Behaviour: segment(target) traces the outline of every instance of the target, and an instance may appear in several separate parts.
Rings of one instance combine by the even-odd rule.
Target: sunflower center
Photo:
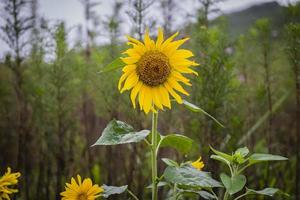
[[[164,83],[167,79],[170,73],[170,66],[168,57],[162,53],[158,51],[149,51],[144,54],[140,59],[137,64],[137,74],[139,75],[139,79],[144,83],[150,86],[156,86],[161,84]]]
[[[87,194],[85,193],[80,193],[79,195],[78,193],[77,200],[87,200],[88,198]]]

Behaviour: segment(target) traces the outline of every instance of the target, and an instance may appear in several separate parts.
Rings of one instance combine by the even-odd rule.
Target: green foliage
[[[125,63],[119,58],[117,58],[109,64],[102,68],[100,72],[99,70],[99,73],[104,73],[113,71],[121,68],[125,66]]]
[[[158,147],[170,147],[174,148],[180,152],[184,154],[188,153],[191,149],[193,145],[193,140],[185,136],[177,134],[168,134],[170,135],[162,136],[161,135],[161,140],[159,144],[160,146]]]
[[[183,165],[179,167],[169,166],[168,166],[165,170],[163,174],[165,180],[173,184],[177,184],[184,187],[191,187],[197,190],[197,187],[200,191],[201,189],[202,188],[207,188],[222,187],[222,185],[211,177],[210,173],[206,172],[200,171],[188,165]]]
[[[183,105],[187,107],[187,108],[193,112],[200,112],[204,114],[205,115],[206,115],[213,120],[219,125],[224,128],[224,126],[216,119],[204,110],[197,106],[185,100],[183,100]]]
[[[147,137],[150,132],[149,130],[144,130],[137,132],[134,131],[133,127],[121,121],[113,120],[112,120],[103,131],[101,137],[91,146],[100,145],[113,145],[131,143],[135,142],[139,142],[143,140]]]
[[[242,190],[244,187],[246,183],[246,178],[245,176],[240,174],[230,177],[226,174],[225,173],[221,173],[220,176],[221,180],[229,194],[232,195]]]
[[[226,189],[224,196],[224,199],[228,199],[228,195],[232,196],[241,191],[245,189],[245,187],[247,180],[246,176],[243,174],[246,169],[252,165],[262,162],[273,161],[283,161],[288,159],[281,156],[276,155],[266,154],[255,153],[249,156],[249,148],[245,147],[237,149],[230,157],[230,155],[216,150],[211,147],[212,151],[217,155],[212,155],[211,158],[226,164],[230,171],[230,176],[225,173],[220,173],[220,178],[222,182]],[[247,195],[254,194],[258,194],[263,195],[272,196],[279,191],[279,189],[271,188],[266,188],[262,190],[258,191],[252,190],[246,188],[246,192],[241,195],[236,197],[235,199],[239,199]]]
[[[128,187],[127,185],[116,187],[118,186],[111,186],[103,185],[101,186],[104,190],[103,194],[102,192],[101,195],[102,196],[105,198],[107,198],[112,195],[119,194],[120,194],[126,191]]]

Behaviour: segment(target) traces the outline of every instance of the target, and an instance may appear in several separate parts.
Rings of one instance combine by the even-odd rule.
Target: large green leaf
[[[232,177],[230,177],[226,174],[225,173],[221,173],[220,177],[222,182],[224,185],[227,191],[228,191],[230,195],[232,195],[242,190],[244,187],[246,183],[246,178],[245,176],[240,174],[241,175],[236,175]]]
[[[211,115],[201,108],[185,100],[183,100],[183,105],[193,112],[200,112],[204,114],[210,118],[214,121],[219,125],[224,128],[224,125],[222,124],[215,118]]]
[[[104,188],[104,192],[100,195],[103,196],[104,198],[108,198],[110,195],[119,194],[120,194],[126,191],[128,186],[126,185],[118,187],[116,186],[108,186],[104,184],[105,185],[102,185],[103,190]]]
[[[249,162],[252,164],[261,162],[272,161],[281,161],[288,160],[288,158],[282,156],[269,154],[256,153],[252,155],[249,158]]]
[[[175,184],[183,185],[183,186],[207,188],[218,187],[222,187],[221,183],[215,180],[211,177],[210,173],[202,171],[200,171],[188,165],[186,165],[179,167],[175,167],[169,166],[165,169],[164,174],[163,174],[166,181]]]
[[[266,188],[262,190],[255,190],[247,188],[247,192],[249,195],[252,194],[256,194],[269,196],[273,197],[276,193],[280,191],[279,189],[275,188]]]
[[[104,73],[116,70],[121,68],[125,66],[126,64],[119,58],[117,58],[109,64],[103,67],[98,73]]]
[[[144,139],[149,135],[150,131],[148,130],[144,130],[137,132],[134,131],[133,127],[129,125],[124,122],[115,120],[112,120],[103,131],[101,136],[93,146],[98,145],[113,145],[129,143],[138,142]]]
[[[175,134],[169,134],[171,135],[163,136],[161,139],[160,147],[170,147],[174,148],[179,151],[183,153],[188,153],[191,149],[193,144],[193,140],[183,135]]]

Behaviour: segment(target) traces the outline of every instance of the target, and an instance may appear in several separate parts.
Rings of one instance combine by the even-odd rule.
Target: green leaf
[[[249,153],[249,149],[246,147],[242,147],[244,148],[240,148],[235,151],[235,154],[240,154],[244,157],[246,157]]]
[[[159,181],[161,182],[158,182],[157,187],[162,187],[168,185],[168,183],[163,181]],[[152,184],[149,185],[145,188],[150,189],[152,188]]]
[[[242,190],[244,187],[246,183],[246,178],[245,176],[240,174],[241,175],[236,175],[232,177],[230,177],[226,174],[225,173],[221,173],[220,177],[222,182],[224,185],[227,191],[228,191],[230,195],[232,195]]]
[[[187,194],[191,193],[200,195],[203,199],[211,200],[218,199],[215,196],[208,192],[203,190],[199,191],[188,189],[179,189],[178,191],[183,194],[187,193]]]
[[[224,158],[218,155],[211,155],[210,158],[216,160],[217,160],[224,163],[230,167],[230,162]]]
[[[166,181],[174,184],[178,184],[183,186],[207,188],[218,187],[222,187],[221,183],[217,181],[212,178],[210,173],[202,171],[200,171],[188,165],[183,165],[185,166],[177,167],[173,167],[169,166],[165,169],[164,174],[163,174]]]
[[[179,164],[177,162],[167,158],[162,158],[162,161],[167,165],[173,167],[179,167]]]
[[[230,155],[219,151],[210,146],[210,148],[214,153],[223,158],[229,161],[230,162],[234,161],[233,160],[233,157]]]
[[[210,200],[217,199],[215,196],[210,193],[206,191],[200,191],[198,192],[201,197],[205,199]]]
[[[109,64],[103,67],[98,73],[104,73],[116,70],[121,68],[125,66],[126,64],[119,58],[117,58]]]
[[[249,161],[251,164],[260,163],[258,162],[274,161],[281,161],[288,160],[288,158],[282,156],[269,154],[256,153],[252,155],[249,157]]]
[[[118,187],[116,186],[108,186],[104,184],[105,185],[102,185],[103,190],[104,188],[104,192],[100,195],[103,196],[104,198],[108,198],[110,195],[119,194],[120,194],[126,191],[128,186],[126,185]]]
[[[249,195],[251,194],[255,194],[264,195],[272,197],[278,192],[280,191],[279,189],[275,188],[266,188],[262,190],[255,190],[247,188],[247,191]]]
[[[161,139],[160,147],[171,147],[176,149],[182,153],[186,154],[187,153],[191,150],[193,144],[193,140],[183,135],[175,134],[169,134],[171,135],[163,136]]]
[[[215,118],[211,115],[201,108],[185,100],[183,100],[183,105],[193,112],[200,112],[204,114],[210,118],[214,121],[219,125],[224,128],[224,125],[223,125]]]
[[[133,127],[121,121],[117,121],[115,119],[111,121],[103,131],[101,136],[93,146],[98,145],[112,145],[123,144],[128,143],[139,142],[144,139],[149,135],[150,131],[148,130],[144,130],[137,132],[134,131]]]

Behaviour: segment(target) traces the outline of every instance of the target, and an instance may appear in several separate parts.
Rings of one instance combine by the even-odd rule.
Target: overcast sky
[[[65,21],[68,27],[73,27],[83,23],[84,21],[84,16],[82,3],[78,0],[39,0],[39,14],[49,20],[53,21],[61,20]],[[228,13],[241,10],[256,4],[259,4],[265,2],[269,2],[273,0],[227,0],[226,2],[220,3],[216,6],[221,10],[221,13]],[[193,14],[199,6],[198,0],[180,0],[178,7],[178,13],[189,13]],[[111,12],[111,4],[112,0],[98,0],[102,3],[94,9],[102,17],[108,16]],[[0,40],[0,58],[3,53],[8,50],[8,48],[3,41]],[[184,20],[186,19],[179,14],[175,18],[179,24],[183,22],[179,20]],[[294,0],[276,0],[281,4],[287,4],[288,1],[296,1]],[[158,10],[158,4],[155,9],[154,7],[152,10]]]

